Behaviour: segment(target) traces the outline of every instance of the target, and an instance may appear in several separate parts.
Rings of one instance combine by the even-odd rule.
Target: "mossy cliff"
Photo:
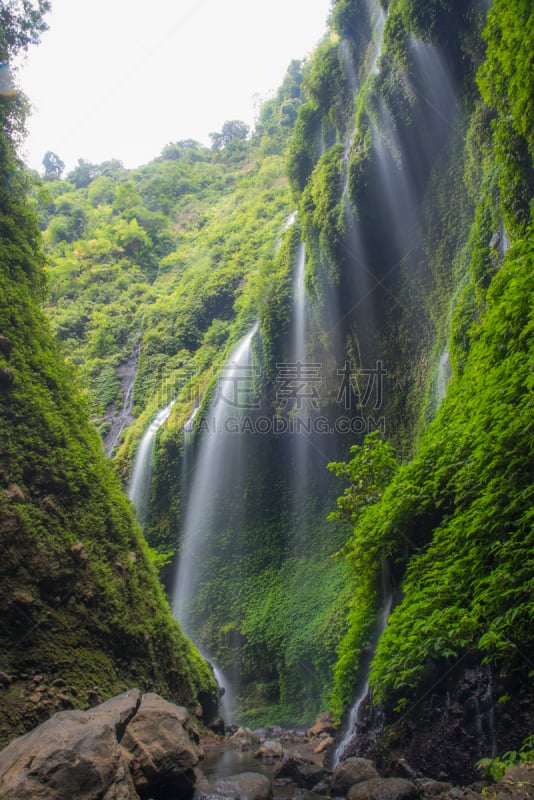
[[[474,768],[476,734],[464,738],[464,715],[483,697],[492,711],[494,746],[517,748],[530,727],[529,671],[532,660],[532,210],[534,193],[532,83],[533,12],[527,0],[484,2],[457,0],[336,0],[326,36],[305,65],[293,64],[277,96],[263,107],[254,135],[215,142],[211,150],[187,141],[168,146],[153,163],[133,173],[108,163],[83,176],[82,165],[63,181],[48,181],[36,191],[51,269],[50,319],[91,388],[91,409],[104,431],[103,414],[122,403],[118,371],[140,343],[133,412],[137,419],[120,442],[116,466],[126,481],[141,434],[157,410],[176,397],[170,418],[157,437],[146,534],[151,545],[180,556],[190,473],[207,434],[201,430],[225,360],[256,318],[260,329],[253,342],[260,412],[270,421],[284,419],[281,368],[305,359],[321,379],[316,412],[327,424],[307,437],[305,450],[291,434],[240,437],[223,469],[230,491],[219,498],[222,515],[214,526],[214,547],[201,558],[202,590],[191,602],[197,640],[225,671],[240,677],[240,711],[248,720],[305,721],[327,703],[341,719],[368,676],[381,713],[368,712],[369,740],[409,742],[415,717],[427,743],[434,741],[436,710],[465,678],[464,698],[443,711],[440,734],[457,743],[446,756],[450,765],[463,747],[463,776]],[[306,352],[294,355],[296,263],[305,251]],[[186,471],[184,424],[198,403],[199,408]],[[377,623],[391,600],[393,611],[378,643]],[[80,478],[78,493],[98,491]],[[292,226],[283,222],[295,206],[299,212]],[[27,491],[24,474],[8,477]],[[301,410],[295,397],[286,419]],[[239,476],[231,470],[240,462],[247,465]],[[379,736],[377,718],[388,726]]]
[[[210,670],[172,618],[148,550],[117,477],[106,458],[96,431],[88,422],[86,406],[40,307],[46,295],[43,254],[36,217],[28,198],[29,182],[13,153],[12,135],[18,98],[1,98],[0,105],[3,126],[0,132],[0,588],[0,739],[2,743],[50,715],[54,710],[70,705],[84,707],[133,685],[160,692],[168,698],[192,707],[201,702],[207,715],[216,707],[216,686]]]

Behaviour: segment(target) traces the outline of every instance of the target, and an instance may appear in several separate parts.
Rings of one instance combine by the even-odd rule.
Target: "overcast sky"
[[[258,96],[266,100],[280,85],[290,60],[307,56],[324,34],[332,0],[53,0],[53,12],[48,16],[49,28],[40,45],[32,49],[19,75],[19,83],[34,107],[25,150],[28,164],[42,172],[42,157],[47,150],[55,151],[71,170],[80,157],[94,163],[118,157],[129,168],[156,158],[167,143],[191,137],[209,145],[209,132],[220,130],[225,120],[240,119],[250,125],[254,124]]]

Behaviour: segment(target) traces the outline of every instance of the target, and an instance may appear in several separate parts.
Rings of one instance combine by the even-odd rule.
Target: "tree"
[[[86,187],[90,184],[92,180],[100,174],[100,172],[97,166],[79,157],[77,165],[67,176],[67,180],[75,185],[77,189]]]
[[[14,62],[17,56],[26,51],[30,45],[38,43],[40,35],[46,30],[47,26],[43,18],[45,13],[50,10],[50,0],[39,0],[32,4],[31,0],[1,0],[0,5],[0,64],[4,66],[5,77],[10,88],[14,69]],[[15,92],[9,91],[2,99],[0,103],[0,126],[7,135],[12,146],[20,144],[23,138],[25,122],[29,109],[25,96],[19,91]]]
[[[249,133],[249,127],[243,122],[239,120],[230,120],[223,124],[221,132],[209,134],[212,144],[213,149],[218,150],[223,150],[232,140],[245,141]]]
[[[59,180],[65,167],[64,163],[58,155],[52,151],[47,151],[42,161],[45,170],[44,177],[47,180]]]
[[[48,27],[43,18],[45,13],[49,12],[51,5],[49,0],[37,0],[36,8],[29,0],[4,0],[0,5],[0,62],[10,62],[18,53],[26,51],[31,44],[37,44],[41,35]]]

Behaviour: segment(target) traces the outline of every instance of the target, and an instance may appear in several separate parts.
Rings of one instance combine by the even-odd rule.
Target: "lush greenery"
[[[383,558],[387,558],[403,593],[379,642],[370,675],[375,699],[386,699],[401,708],[417,696],[418,679],[428,660],[451,664],[469,649],[477,649],[484,660],[507,670],[524,667],[523,654],[531,653],[532,599],[532,375],[532,197],[532,143],[524,126],[530,112],[533,87],[525,47],[531,48],[531,40],[523,35],[533,23],[533,11],[521,2],[511,4],[493,3],[485,34],[489,49],[477,76],[482,98],[472,106],[464,163],[464,193],[473,200],[473,224],[465,246],[461,241],[445,255],[453,269],[444,320],[450,327],[450,356],[453,374],[435,417],[419,438],[413,459],[402,466],[377,500],[363,507],[360,486],[365,469],[337,468],[352,484],[340,501],[340,512],[353,517],[353,532],[345,550],[353,578],[348,631],[340,646],[332,705],[340,714],[350,702],[358,671],[357,653],[372,635],[372,622],[378,605],[377,588]],[[417,8],[415,4],[390,3],[385,41],[400,42],[393,25]],[[356,204],[367,202],[359,187],[372,167],[372,150],[361,148],[364,155],[351,186]],[[390,79],[386,51],[381,79],[386,88]],[[436,41],[443,28],[425,30],[425,38]],[[442,290],[448,285],[441,265]],[[439,268],[439,254],[429,261]],[[371,102],[366,95],[360,107]]]
[[[207,713],[215,711],[216,693],[213,674],[171,616],[149,552],[118,479],[102,451],[100,439],[88,421],[86,403],[79,394],[71,367],[66,363],[39,305],[46,295],[44,256],[36,217],[29,197],[30,183],[12,148],[20,128],[21,97],[0,97],[0,441],[1,645],[4,680],[0,703],[0,727],[3,740],[67,704],[85,706],[134,685],[155,690],[191,707],[201,700]],[[3,5],[2,22],[9,21],[0,36],[2,58],[10,57],[36,37],[43,26],[39,12],[10,3]],[[26,683],[37,673],[51,688],[46,702],[36,704]],[[63,700],[53,697],[63,691]]]
[[[293,62],[277,95],[263,105],[255,132],[230,119],[207,148],[189,140],[168,145],[153,163],[129,172],[118,161],[94,166],[83,161],[62,181],[60,157],[47,153],[44,178],[33,190],[49,264],[48,316],[87,389],[86,403],[110,451],[117,441],[115,467],[126,482],[141,434],[156,411],[176,397],[171,417],[158,434],[146,537],[161,553],[179,549],[187,492],[183,425],[195,407],[195,453],[202,441],[201,423],[216,392],[218,374],[236,342],[257,318],[261,332],[253,341],[263,413],[280,420],[280,366],[295,361],[295,265],[302,240],[306,256],[306,360],[321,367],[320,408],[335,436],[310,435],[304,461],[290,436],[246,437],[229,446],[214,545],[201,563],[202,589],[191,605],[196,638],[227,674],[240,673],[241,709],[247,720],[305,721],[329,701],[338,717],[348,708],[362,679],[361,653],[376,648],[370,675],[374,696],[399,710],[417,699],[421,672],[430,660],[444,670],[469,650],[499,669],[514,670],[532,651],[532,216],[534,185],[532,50],[534,15],[527,0],[495,1],[487,15],[482,3],[459,0],[391,0],[387,3],[336,0],[328,33],[306,65]],[[378,644],[377,621],[389,590],[396,604]],[[308,511],[298,512],[299,468],[307,485]],[[121,418],[126,387],[134,380],[132,417]],[[340,414],[352,423],[352,437],[339,433]],[[287,229],[283,222],[297,205],[298,219]]]

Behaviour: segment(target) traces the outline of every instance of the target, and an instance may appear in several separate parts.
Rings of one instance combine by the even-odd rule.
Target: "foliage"
[[[526,737],[518,751],[508,751],[496,758],[486,758],[480,759],[477,763],[477,768],[481,770],[482,774],[496,782],[500,780],[509,768],[534,760],[534,735]]]
[[[329,514],[329,519],[343,521],[353,526],[364,509],[380,500],[384,489],[391,479],[397,468],[397,464],[391,444],[383,440],[377,430],[367,435],[362,445],[354,445],[349,449],[352,457],[348,462],[331,462],[326,467],[336,475],[349,480],[349,485],[337,501],[337,510]]]
[[[94,690],[104,699],[132,685],[158,691],[178,702],[193,706],[200,697],[214,707],[216,687],[210,670],[172,618],[140,531],[117,477],[103,453],[100,440],[87,419],[87,407],[76,386],[72,369],[65,361],[39,305],[45,297],[44,254],[36,217],[29,194],[30,182],[12,152],[10,121],[4,118],[0,136],[0,450],[1,645],[4,669],[14,680],[12,696],[0,708],[3,737],[42,720],[50,708],[34,707],[27,697],[21,675],[39,672],[51,687],[56,679],[77,694],[74,704],[86,707]],[[2,12],[10,47],[27,45],[42,27],[39,15],[46,5],[3,3]],[[77,213],[69,195],[60,211],[69,219]]]

